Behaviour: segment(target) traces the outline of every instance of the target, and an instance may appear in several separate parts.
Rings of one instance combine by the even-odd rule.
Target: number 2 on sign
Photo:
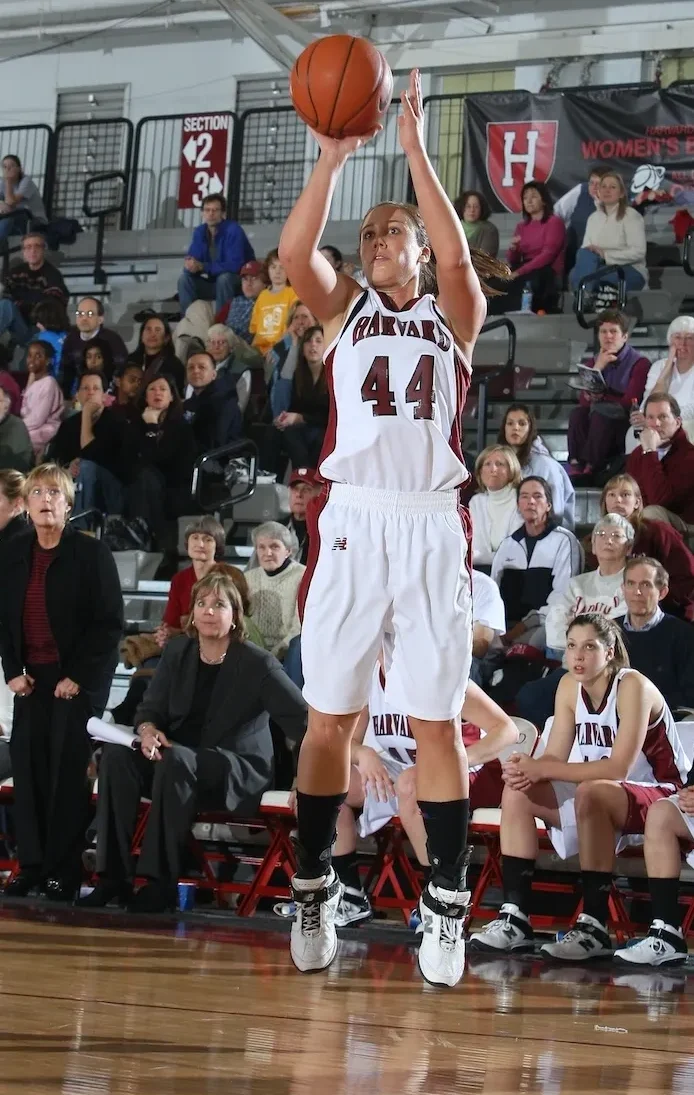
[[[397,416],[397,409],[394,392],[390,389],[389,364],[388,356],[379,356],[374,359],[361,388],[362,401],[373,403],[372,412],[374,416]],[[405,391],[405,402],[415,404],[414,420],[433,419],[435,396],[433,384],[434,378],[434,355],[421,355]]]

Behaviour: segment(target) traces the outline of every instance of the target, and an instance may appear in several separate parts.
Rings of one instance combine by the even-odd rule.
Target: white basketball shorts
[[[472,648],[472,611],[469,551],[471,538],[468,511],[459,505],[457,491],[408,494],[332,483],[309,508],[310,555],[299,598],[303,619],[301,642],[305,700],[317,711],[337,715],[358,712],[367,704],[374,666],[386,633],[392,634],[392,662],[387,671],[386,700],[393,710],[425,720],[446,720],[459,715],[468,683]]]

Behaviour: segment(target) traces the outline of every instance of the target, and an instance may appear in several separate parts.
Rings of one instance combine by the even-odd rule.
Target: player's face
[[[385,289],[404,286],[417,274],[421,259],[428,260],[430,253],[429,248],[422,248],[417,241],[414,225],[406,213],[402,210],[388,206],[377,206],[366,217],[360,232],[360,259],[367,281],[376,288]]]
[[[484,461],[480,470],[480,477],[484,485],[488,491],[496,491],[501,489],[511,481],[511,473],[506,460],[502,454],[498,453],[491,453]]]
[[[660,600],[667,594],[667,589],[659,590],[656,585],[656,572],[652,566],[645,564],[631,567],[625,575],[623,584],[625,600],[630,616],[649,619],[654,615]]]
[[[268,537],[260,537],[256,543],[256,549],[260,566],[266,571],[271,571],[275,570],[281,566],[289,556],[290,552],[281,540]]]
[[[599,326],[598,336],[600,348],[604,353],[613,354],[618,354],[627,341],[627,334],[624,333],[619,325],[615,323],[604,323]]]
[[[519,447],[526,441],[530,430],[530,423],[529,419],[525,413],[521,411],[510,411],[506,418],[505,425],[505,439],[507,444],[514,448]]]
[[[629,520],[641,508],[638,497],[628,483],[616,485],[616,486],[607,491],[605,498],[606,513],[617,513]]]
[[[601,641],[592,625],[580,625],[571,628],[567,636],[566,658],[568,670],[572,677],[584,684],[589,684],[602,674],[608,666],[614,652]]]

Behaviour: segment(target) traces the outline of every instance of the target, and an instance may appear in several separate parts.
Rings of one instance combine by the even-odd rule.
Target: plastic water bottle
[[[526,282],[522,291],[521,304],[521,313],[531,313],[532,309],[533,295],[531,286],[529,282]]]

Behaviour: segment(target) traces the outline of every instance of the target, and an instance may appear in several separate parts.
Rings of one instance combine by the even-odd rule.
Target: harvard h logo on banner
[[[487,122],[487,172],[490,184],[497,198],[509,212],[522,213],[521,192],[525,183],[532,181],[546,182],[552,173],[555,161],[558,135],[558,121],[524,122]]]

